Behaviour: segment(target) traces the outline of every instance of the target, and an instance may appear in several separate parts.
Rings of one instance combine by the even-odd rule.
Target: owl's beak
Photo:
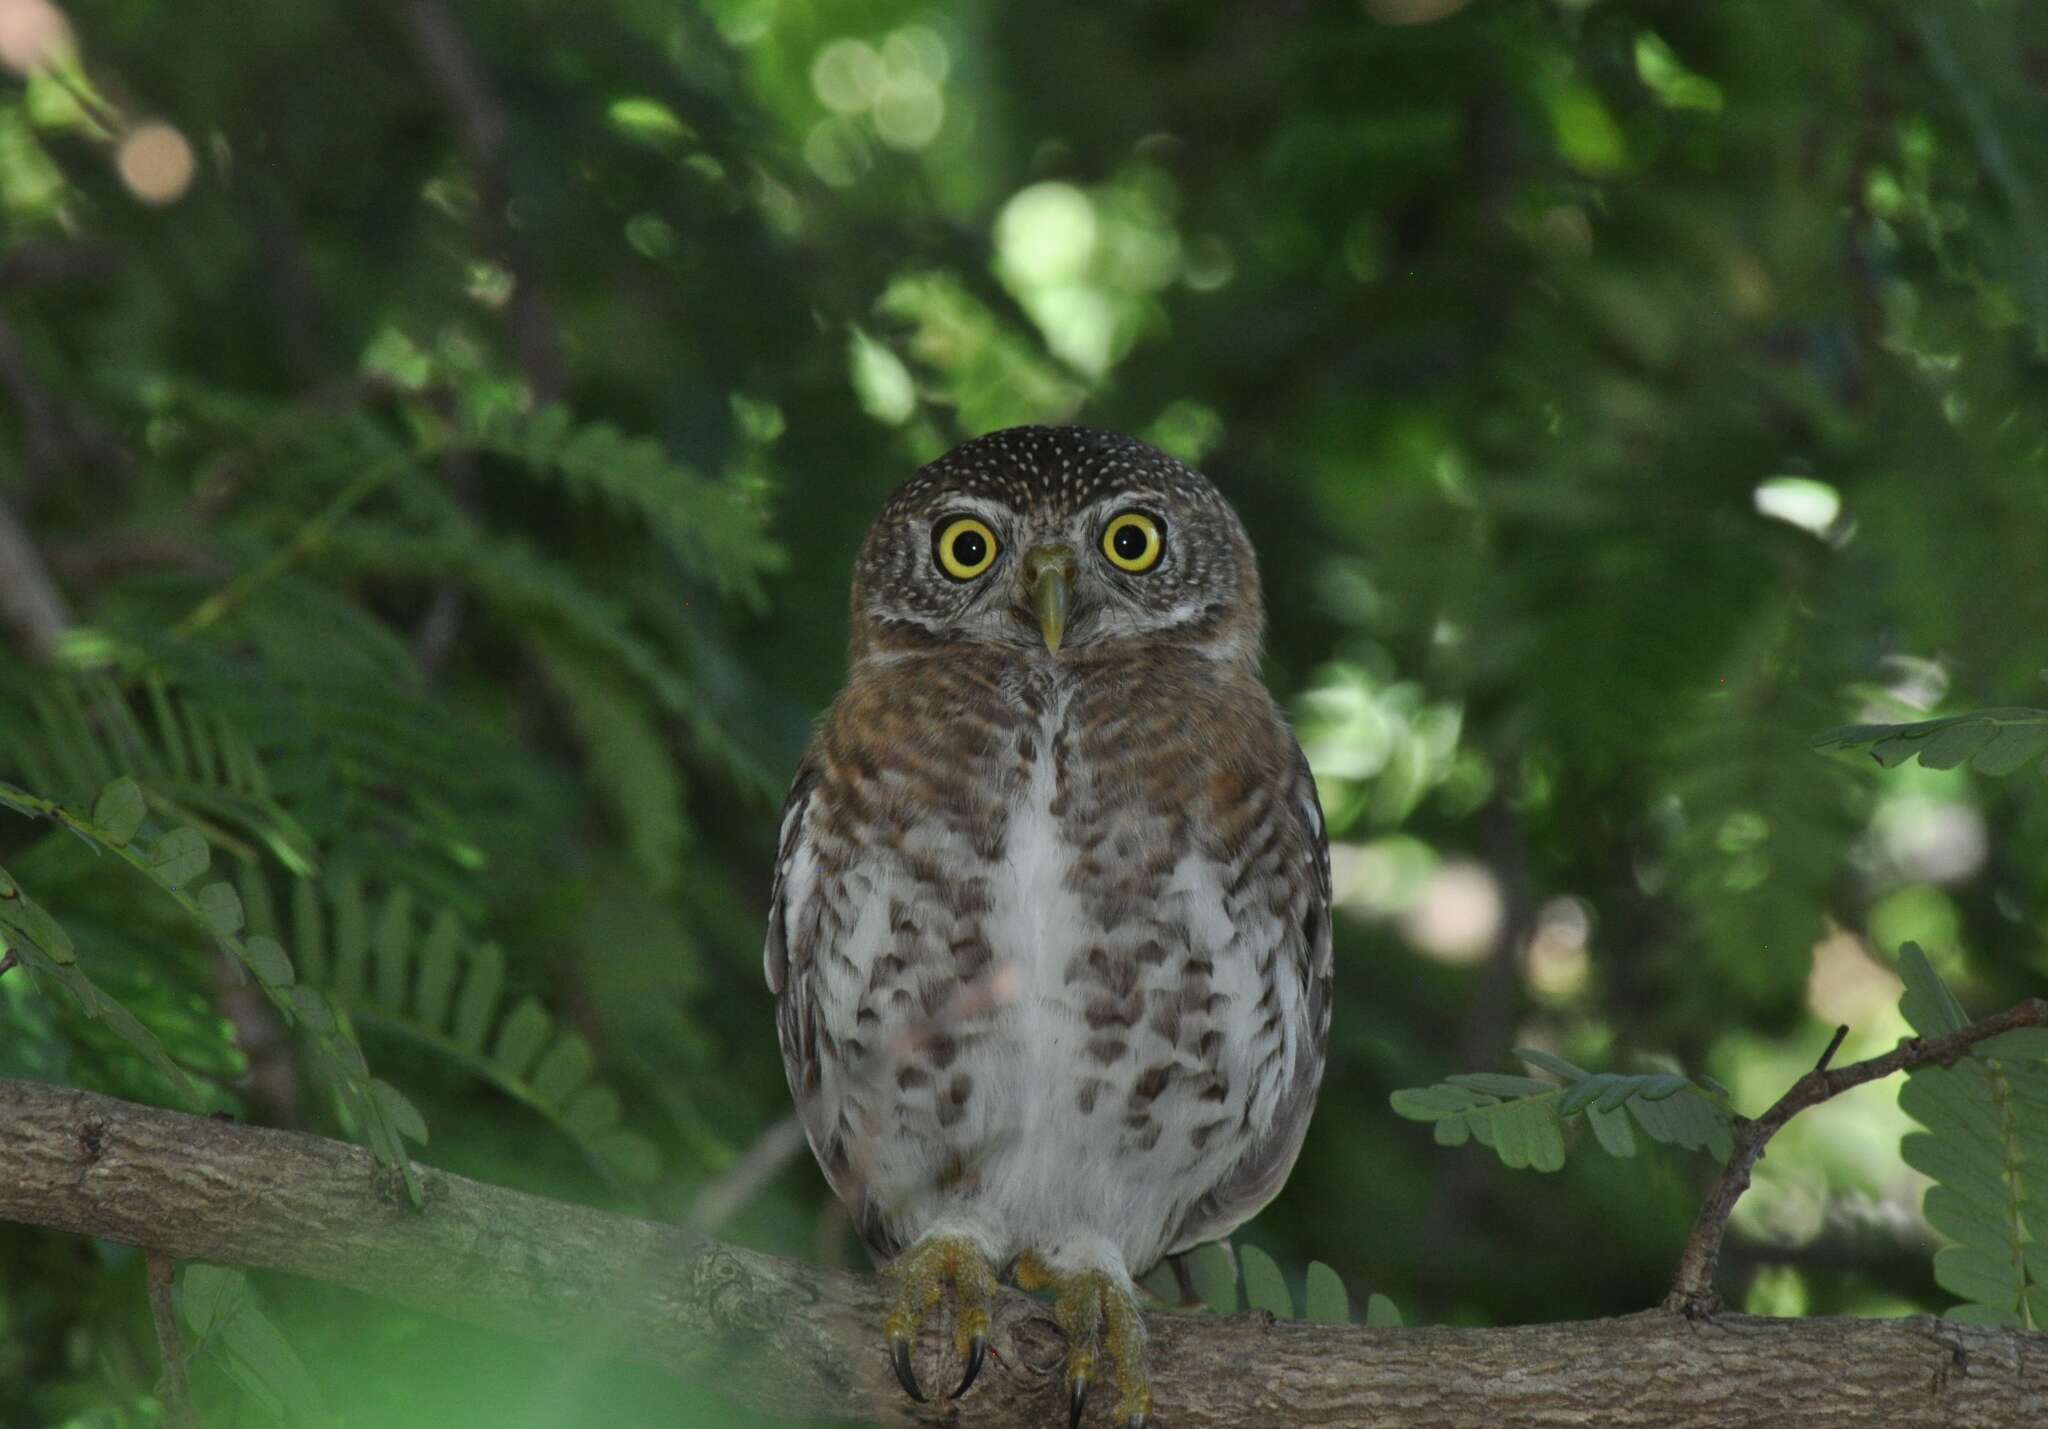
[[[1035,615],[1048,652],[1056,654],[1060,647],[1071,607],[1074,560],[1072,552],[1062,545],[1032,548],[1021,563],[1024,592]]]

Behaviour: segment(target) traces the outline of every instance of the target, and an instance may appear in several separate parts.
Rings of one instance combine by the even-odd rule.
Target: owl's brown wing
[[[1228,1233],[1257,1213],[1278,1193],[1292,1168],[1306,1132],[1322,1076],[1328,1042],[1333,966],[1331,919],[1332,887],[1328,835],[1309,765],[1297,746],[1287,814],[1299,839],[1299,857],[1289,874],[1288,913],[1281,956],[1275,962],[1275,976],[1297,979],[1302,1030],[1286,1086],[1270,1125],[1217,1185],[1193,1203],[1168,1244],[1172,1255]]]
[[[795,1108],[815,1158],[832,1190],[853,1214],[856,1228],[877,1254],[887,1258],[899,1250],[870,1211],[863,1177],[849,1148],[845,1124],[847,1079],[852,1069],[837,1064],[842,1050],[825,1029],[826,1015],[817,1002],[817,963],[821,951],[820,882],[828,877],[814,836],[813,803],[820,795],[821,770],[815,752],[808,752],[799,766],[784,805],[764,949],[764,973],[770,992],[775,993],[778,1035]]]

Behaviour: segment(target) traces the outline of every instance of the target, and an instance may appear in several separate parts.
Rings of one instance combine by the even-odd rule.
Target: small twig
[[[1720,1304],[1712,1286],[1728,1222],[1771,1138],[1800,1112],[1861,1085],[1922,1066],[1951,1063],[1977,1043],[2018,1028],[2048,1026],[2048,1000],[2034,998],[1940,1038],[1909,1038],[1887,1054],[1832,1070],[1827,1065],[1848,1030],[1840,1028],[1816,1068],[1801,1078],[1758,1119],[1735,1118],[1734,1150],[1702,1207],[1685,1246],[1664,1308],[1697,1318],[1713,1314]]]
[[[531,253],[506,216],[512,198],[503,152],[509,126],[505,109],[492,89],[483,64],[452,9],[444,0],[392,0],[392,7],[410,41],[421,70],[449,114],[477,182],[479,228],[486,244],[497,251],[513,279],[509,319],[518,360],[537,405],[557,399],[567,384],[552,305],[542,285]]]
[[[176,638],[186,639],[222,618],[319,547],[336,526],[361,503],[413,465],[418,458],[412,453],[402,453],[382,460],[347,487],[300,529],[296,536],[264,560],[242,572],[220,590],[205,598],[173,626],[170,633]]]
[[[50,658],[73,619],[67,604],[56,587],[41,554],[5,499],[0,497],[0,619],[12,629],[21,648],[30,659],[40,663]]]
[[[4,954],[0,956],[0,977],[17,965],[17,958],[15,952],[11,949]]]
[[[160,1249],[151,1248],[146,1252],[149,1298],[163,1365],[161,1388],[165,1404],[165,1423],[168,1429],[196,1429],[186,1368],[187,1352],[177,1320],[173,1300],[173,1259]]]
[[[1815,1065],[1815,1072],[1822,1072],[1826,1070],[1848,1035],[1850,1028],[1848,1024],[1840,1024]]]
[[[805,1147],[805,1135],[797,1118],[792,1114],[770,1125],[728,1169],[705,1185],[696,1196],[683,1222],[688,1230],[712,1235],[738,1210],[757,1195]]]

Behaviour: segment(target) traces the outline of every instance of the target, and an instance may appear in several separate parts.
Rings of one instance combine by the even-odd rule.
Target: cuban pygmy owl
[[[950,1287],[964,1392],[982,1365],[996,1276],[1055,1291],[1055,1316],[1067,1336],[1070,1421],[1078,1423],[1104,1351],[1115,1361],[1118,1419],[1142,1425],[1152,1408],[1133,1278],[1167,1256],[1229,1233],[1277,1194],[1300,1149],[1325,1061],[1332,971],[1327,834],[1306,760],[1260,679],[1263,609],[1254,555],[1240,521],[1205,476],[1139,441],[1094,429],[1021,427],[972,440],[914,474],[887,502],[866,536],[854,570],[848,679],[802,759],[784,813],[764,958],[788,1079],[816,1161],[897,1287],[885,1330],[899,1379],[918,1400],[911,1342]]]

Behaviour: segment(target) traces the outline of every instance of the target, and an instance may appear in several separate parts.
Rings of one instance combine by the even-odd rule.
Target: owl
[[[1092,1382],[1115,1383],[1117,1420],[1142,1427],[1153,1409],[1134,1281],[1162,1258],[1231,1232],[1277,1194],[1298,1155],[1325,1063],[1332,971],[1327,833],[1306,759],[1259,677],[1264,611],[1255,557],[1240,521],[1205,476],[1137,440],[1097,430],[1024,426],[974,439],[918,471],[890,497],[866,536],[853,571],[849,675],[798,766],[782,822],[764,959],[788,1079],[812,1152],[894,1286],[883,1335],[903,1389],[923,1401],[910,1352],[922,1325],[950,1300],[962,1395],[983,1365],[996,1281],[1049,1289],[1067,1345],[1069,1423],[1080,1423]]]

